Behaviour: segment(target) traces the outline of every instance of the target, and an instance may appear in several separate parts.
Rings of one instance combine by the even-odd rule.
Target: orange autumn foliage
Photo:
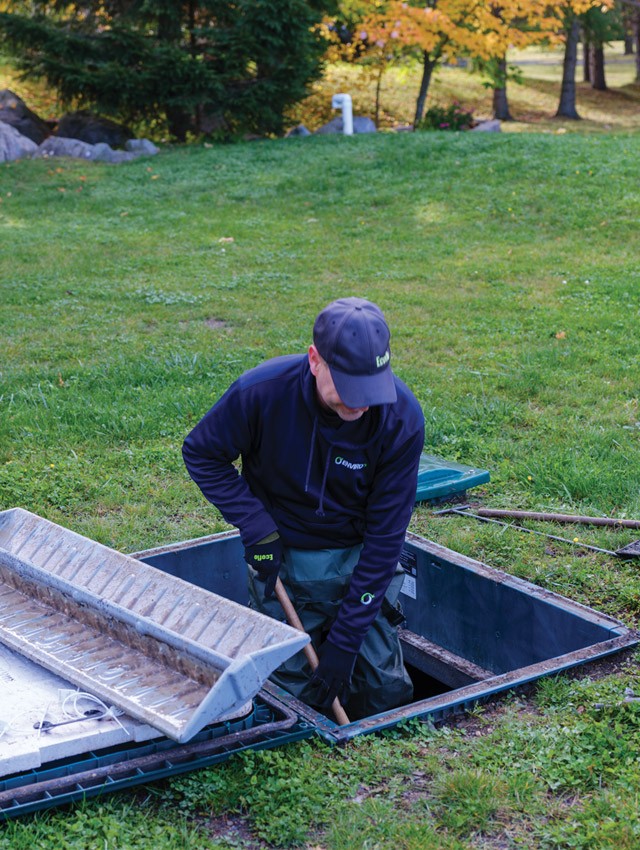
[[[555,43],[563,41],[566,19],[584,13],[594,6],[610,8],[615,0],[503,0],[493,3],[482,0],[427,0],[427,4],[397,0],[363,0],[359,5],[363,14],[357,35],[363,50],[387,63],[403,52],[422,54],[426,68],[416,111],[416,121],[420,120],[431,71],[436,63],[443,59],[454,61],[462,57],[469,57],[487,62],[504,58],[509,47],[521,48],[541,42]]]

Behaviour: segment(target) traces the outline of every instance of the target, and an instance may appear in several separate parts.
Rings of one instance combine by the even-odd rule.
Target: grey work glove
[[[264,591],[265,599],[273,597],[276,582],[283,560],[283,546],[279,535],[275,534],[258,543],[245,547],[245,561],[258,573],[257,578],[264,583],[265,587]]]

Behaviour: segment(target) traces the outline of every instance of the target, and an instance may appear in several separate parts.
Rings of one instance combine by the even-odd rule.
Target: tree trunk
[[[506,121],[513,120],[512,116],[510,113],[507,92],[507,70],[506,57],[503,57],[498,63],[498,72],[497,79],[500,81],[501,85],[495,87],[493,91],[493,117],[500,120]]]
[[[376,128],[379,128],[380,100],[382,79],[385,68],[385,64],[381,64],[376,82],[375,101],[375,122]]]
[[[570,25],[566,31],[566,39],[560,100],[556,116],[576,120],[581,119],[576,109],[576,94],[575,75],[577,60],[577,46],[580,30],[578,18],[573,16]]]
[[[593,61],[592,68],[592,88],[599,91],[607,91],[605,72],[604,47],[602,43],[598,43],[592,46],[592,57]]]
[[[591,82],[591,43],[587,33],[583,31],[583,82]]]
[[[185,143],[187,132],[192,126],[192,117],[186,110],[179,106],[165,106],[165,113],[167,121],[167,125],[170,133],[178,142]]]
[[[636,10],[633,19],[633,31],[635,46],[635,61],[636,69],[635,82],[640,83],[640,10]]]
[[[182,32],[181,27],[180,8],[177,4],[174,8],[169,7],[159,14],[157,36],[159,41],[170,44],[175,45],[180,43]],[[186,142],[186,135],[192,124],[191,115],[181,106],[170,104],[164,104],[164,110],[170,134],[180,142]]]
[[[633,55],[634,51],[634,41],[632,33],[628,32],[625,32],[624,39],[624,55],[627,56]]]
[[[437,58],[433,58],[427,51],[423,51],[423,71],[419,93],[417,100],[414,121],[414,130],[422,120],[429,86],[433,71],[437,62]]]

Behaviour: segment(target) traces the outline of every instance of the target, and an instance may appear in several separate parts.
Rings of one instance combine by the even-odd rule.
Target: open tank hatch
[[[76,747],[72,756],[63,757],[53,748],[54,736],[42,748],[41,767],[21,770],[16,760],[11,774],[0,778],[0,819],[9,817],[215,764],[244,749],[272,747],[318,734],[331,744],[394,726],[407,719],[422,718],[438,721],[514,688],[637,645],[638,634],[610,617],[412,534],[407,534],[402,560],[406,576],[400,598],[407,618],[401,636],[405,659],[416,689],[414,703],[342,726],[310,708],[267,680],[252,701],[250,716],[206,727],[187,743],[180,744],[164,736],[145,740],[152,730],[144,724],[121,718],[133,738],[119,744],[113,721],[98,734],[96,719],[86,750]],[[226,598],[242,608],[247,604],[246,577],[242,543],[236,531],[144,550],[130,557],[167,574]],[[54,728],[56,736],[69,727]]]
[[[636,645],[639,635],[618,621],[575,602],[434,543],[418,535],[407,533],[401,562],[406,574],[400,598],[406,620],[400,636],[407,666],[415,684],[416,698],[411,704],[341,726],[268,683],[266,687],[305,718],[328,741],[343,741],[363,733],[391,727],[406,719],[418,717],[440,719],[506,691]],[[230,592],[239,603],[248,603],[241,541],[236,531],[219,534],[136,553],[134,557],[221,593]]]

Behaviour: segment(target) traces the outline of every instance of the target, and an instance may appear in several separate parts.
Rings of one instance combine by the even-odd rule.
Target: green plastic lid
[[[423,453],[420,459],[418,474],[416,497],[416,502],[440,499],[446,496],[463,492],[471,488],[490,481],[490,473],[486,470],[450,461],[440,457]]]

